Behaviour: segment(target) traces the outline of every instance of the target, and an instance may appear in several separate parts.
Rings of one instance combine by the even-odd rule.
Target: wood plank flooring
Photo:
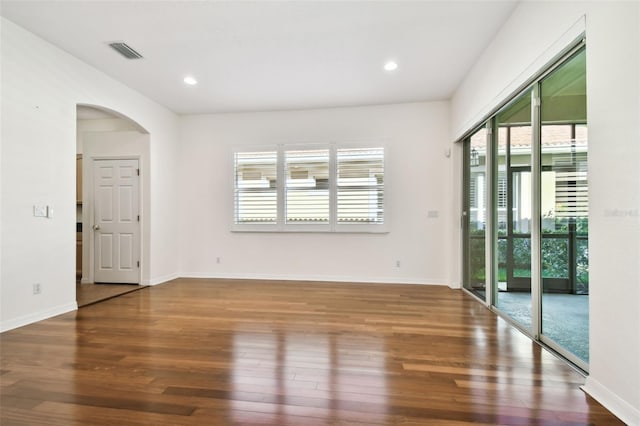
[[[605,425],[622,423],[579,389],[585,378],[460,291],[434,286],[179,279],[163,285],[147,288],[0,335],[0,425],[196,425],[257,424],[286,425],[456,425],[473,424],[526,425]]]
[[[79,308],[88,305],[99,302],[146,287],[146,286],[131,284],[84,284],[76,283],[76,300]]]

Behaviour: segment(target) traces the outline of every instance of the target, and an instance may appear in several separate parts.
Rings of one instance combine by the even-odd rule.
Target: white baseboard
[[[227,279],[245,279],[268,280],[299,281],[330,282],[376,283],[387,284],[405,284],[428,285],[449,285],[439,280],[429,280],[414,278],[388,277],[375,277],[331,276],[307,275],[298,275],[262,274],[246,273],[242,274],[234,273],[191,272],[179,274],[182,278]]]
[[[632,426],[640,426],[640,407],[635,407],[612,392],[606,387],[589,375],[581,389],[600,403],[626,424]]]
[[[20,327],[66,313],[77,310],[77,304],[74,300],[74,302],[54,307],[41,311],[33,313],[16,318],[4,321],[0,324],[0,332],[11,330]]]
[[[448,284],[448,287],[452,289],[461,289],[462,287],[461,283],[457,282],[452,282]]]
[[[181,275],[176,273],[172,273],[174,274],[168,274],[163,276],[150,278],[151,279],[143,280],[142,283],[143,285],[147,285],[152,286],[164,283],[181,277]]]

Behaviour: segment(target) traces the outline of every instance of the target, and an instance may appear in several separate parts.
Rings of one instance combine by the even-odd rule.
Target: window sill
[[[314,225],[307,226],[303,225],[280,227],[275,225],[269,226],[234,225],[231,229],[231,233],[276,233],[289,234],[293,233],[304,234],[386,234],[390,233],[387,225],[364,225],[360,226],[350,225],[336,225],[335,229],[332,229],[327,225],[314,226]]]

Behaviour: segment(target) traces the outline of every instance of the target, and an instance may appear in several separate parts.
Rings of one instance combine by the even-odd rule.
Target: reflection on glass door
[[[531,90],[528,90],[499,113],[496,118],[498,133],[497,172],[497,239],[498,271],[497,284],[494,288],[493,305],[525,329],[532,330],[531,261],[531,214],[532,210],[531,183],[532,136],[531,115]]]
[[[464,195],[463,205],[464,249],[464,271],[463,286],[481,299],[486,300],[485,242],[487,219],[487,164],[487,128],[482,128],[465,141],[464,150],[465,159],[464,164]]]
[[[541,256],[542,276],[541,325],[542,341],[560,346],[560,351],[568,351],[567,356],[579,364],[588,362],[589,351],[588,334],[589,313],[588,308],[589,281],[588,274],[588,211],[586,90],[585,52],[582,50],[541,81],[541,183],[540,187],[541,207]]]

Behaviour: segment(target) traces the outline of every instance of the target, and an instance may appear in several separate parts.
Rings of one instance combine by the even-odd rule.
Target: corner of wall
[[[143,279],[141,283],[143,285],[153,286],[165,283],[181,277],[181,275],[177,273],[171,273],[173,274],[168,274],[163,276],[155,277],[153,277],[149,279]]]

